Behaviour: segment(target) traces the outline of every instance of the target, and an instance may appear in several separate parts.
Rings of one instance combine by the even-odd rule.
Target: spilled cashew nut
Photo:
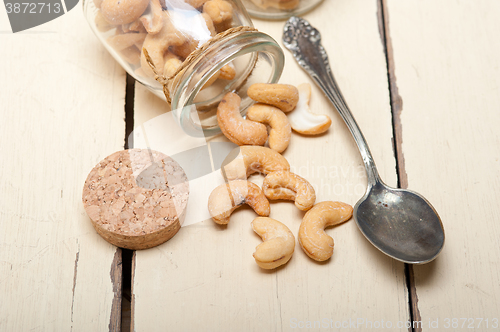
[[[279,199],[295,201],[296,207],[303,211],[306,211],[312,208],[316,199],[315,190],[309,182],[303,178],[289,171],[276,171],[268,174],[265,178],[263,184],[263,191],[267,198],[271,200],[277,200]]]
[[[292,129],[301,134],[308,135],[317,135],[326,132],[330,127],[332,122],[329,116],[325,115],[315,114],[310,111],[309,103],[311,95],[311,86],[307,82],[298,86],[297,88],[299,92],[299,101],[294,111],[288,114],[288,119],[291,125]]]
[[[300,226],[298,238],[301,246],[305,253],[311,258],[317,261],[324,261],[329,259],[333,255],[334,241],[324,230],[325,227],[337,225],[350,219],[353,213],[353,209],[350,205],[340,202],[334,202],[328,201],[317,204],[306,213]]]
[[[247,119],[265,124],[271,127],[269,134],[269,147],[277,152],[282,153],[288,147],[291,137],[291,127],[286,115],[279,109],[273,106],[262,104],[255,104],[248,109],[247,115]]]
[[[241,98],[234,93],[227,93],[218,105],[217,116],[218,125],[225,136],[232,142],[238,145],[264,145],[268,137],[266,126],[260,123],[243,119],[240,113],[240,108]]]
[[[290,168],[288,161],[279,153],[267,147],[255,146],[242,146],[233,150],[225,159],[232,161],[223,164],[221,171],[227,180],[246,179],[252,174],[257,172],[259,173],[268,174],[272,172],[283,170],[287,172]]]
[[[105,19],[110,23],[117,25],[126,24],[131,23],[137,20],[145,11],[149,4],[150,0],[103,0],[100,6],[100,8]]]
[[[295,239],[292,233],[287,226],[276,220],[264,217],[258,217],[251,224],[254,231],[261,237],[264,242],[258,245],[254,254],[253,255],[257,264],[264,269],[273,269],[285,264],[289,261],[293,254],[295,245]]]
[[[281,110],[286,113],[292,111],[296,106],[299,99],[299,94],[297,89],[295,86],[282,84],[271,84],[260,83],[251,85],[247,91],[248,96],[252,99],[258,102],[278,107]]]
[[[208,206],[209,212],[213,220],[218,224],[227,224],[229,223],[232,212],[243,204],[248,204],[259,216],[269,216],[270,212],[270,206],[268,201],[259,187],[251,182],[242,180],[237,180],[226,183],[214,189],[209,197]]]

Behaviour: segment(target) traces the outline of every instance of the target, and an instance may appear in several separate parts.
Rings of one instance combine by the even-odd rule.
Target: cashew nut
[[[139,20],[147,31],[148,33],[153,34],[158,33],[161,29],[163,25],[163,20],[162,7],[159,0],[151,0],[149,6],[140,18]]]
[[[248,109],[247,115],[247,119],[265,124],[271,127],[269,134],[269,147],[277,152],[282,153],[288,147],[291,137],[291,127],[285,114],[279,109],[273,106],[262,104],[255,104]]]
[[[141,21],[141,17],[140,19],[135,21],[131,23],[121,25],[121,29],[122,29],[124,33],[135,32],[144,33],[148,32],[145,28],[142,22]],[[138,45],[138,49],[141,49],[142,48],[142,44],[140,45]]]
[[[208,206],[209,212],[215,222],[219,224],[227,224],[229,223],[232,212],[243,204],[248,204],[259,216],[269,216],[270,212],[270,206],[268,201],[259,187],[251,182],[243,180],[238,180],[229,182],[218,187],[213,190],[209,197]]]
[[[268,199],[273,200],[283,199],[295,201],[296,207],[303,211],[306,211],[312,208],[316,199],[315,190],[309,182],[303,178],[289,171],[276,171],[268,174],[265,178],[263,184],[263,189],[264,193]]]
[[[232,80],[235,78],[236,74],[236,72],[234,64],[232,62],[224,66],[220,69],[220,77],[218,78],[225,80]]]
[[[289,261],[293,254],[295,245],[295,239],[292,233],[286,225],[276,220],[265,217],[257,217],[251,224],[254,231],[261,237],[264,242],[258,245],[254,254],[253,255],[257,264],[264,269],[273,269],[285,264]]]
[[[159,74],[163,74],[164,66],[164,54],[171,45],[181,45],[186,41],[186,37],[180,32],[176,28],[171,21],[171,18],[168,11],[163,11],[163,25],[161,30],[155,34],[148,34],[144,41],[143,46],[147,51],[155,66]],[[147,61],[143,51],[141,57],[141,67],[143,71],[147,76],[154,77],[154,74]]]
[[[231,20],[233,15],[233,9],[231,3],[223,0],[210,0],[205,3],[203,7],[203,12],[208,14],[211,18],[214,24],[220,24],[227,21]]]
[[[192,52],[198,48],[199,42],[199,41],[194,39],[191,37],[187,37],[185,42],[183,44],[171,47],[171,51],[180,57],[184,59],[188,57]]]
[[[168,52],[167,53],[164,58],[165,62],[163,73],[163,75],[167,78],[169,78],[173,76],[177,71],[180,66],[181,66],[182,62],[179,58],[172,53]]]
[[[350,219],[353,213],[353,209],[350,205],[340,202],[334,202],[328,201],[317,204],[306,213],[300,226],[298,238],[301,246],[305,253],[311,258],[317,261],[324,261],[329,259],[333,255],[334,241],[324,230],[325,227],[337,225]]]
[[[267,174],[280,170],[288,171],[290,168],[288,161],[280,154],[270,148],[258,146],[242,146],[233,150],[225,160],[232,160],[220,169],[227,180],[246,179],[252,174],[256,172]]]
[[[100,7],[103,15],[106,20],[111,23],[115,25],[127,24],[133,22],[139,18],[145,11],[149,4],[150,0],[103,0]]]
[[[299,133],[306,135],[315,135],[320,134],[326,131],[330,128],[332,122],[329,116],[325,115],[315,114],[310,111],[309,103],[311,95],[311,86],[307,82],[298,86],[299,96],[299,101],[294,111],[288,114],[288,119],[291,125],[292,129]]]
[[[250,86],[247,92],[248,96],[252,99],[258,102],[275,106],[282,110],[282,111],[286,113],[292,111],[295,107],[299,99],[299,94],[297,89],[295,86],[282,84],[272,84],[258,83]]]
[[[264,145],[268,137],[266,126],[260,123],[243,119],[240,113],[240,108],[241,98],[234,93],[231,92],[226,94],[218,106],[217,117],[218,125],[225,136],[232,142],[238,145]]]

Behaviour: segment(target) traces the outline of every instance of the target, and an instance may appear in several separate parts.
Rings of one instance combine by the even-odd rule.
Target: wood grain
[[[439,320],[439,328],[445,328],[446,319],[458,319],[458,325],[449,327],[455,331],[487,330],[485,320],[478,326],[480,318],[489,319],[490,329],[493,317],[498,319],[500,290],[498,264],[500,257],[498,242],[500,227],[498,223],[499,208],[500,150],[498,125],[500,121],[500,100],[498,92],[500,85],[500,48],[498,18],[500,14],[500,3],[496,1],[406,1],[388,0],[387,4],[398,88],[404,102],[401,113],[402,139],[409,187],[425,195],[441,215],[446,234],[445,246],[440,256],[430,264],[413,267],[423,331],[436,330],[429,327],[429,321]],[[463,325],[461,318],[472,318]]]
[[[135,253],[133,287],[133,327],[135,331],[186,330],[226,331],[247,330],[265,331],[272,330],[290,330],[302,323],[325,320],[333,323],[351,320],[379,321],[403,322],[409,319],[403,265],[381,254],[364,239],[353,221],[327,231],[334,239],[336,244],[333,258],[326,263],[320,264],[311,261],[297,244],[295,254],[287,265],[275,271],[267,272],[258,268],[251,255],[261,240],[251,231],[250,223],[256,216],[249,208],[242,208],[233,214],[230,224],[226,227],[217,226],[211,219],[185,227],[172,239],[159,247]],[[305,16],[323,33],[323,43],[329,53],[335,75],[346,99],[368,141],[382,177],[390,184],[396,185],[397,180],[391,140],[392,132],[391,114],[385,56],[378,29],[376,1],[326,1],[317,9]],[[311,105],[314,112],[329,114],[333,120],[332,128],[326,134],[313,138],[293,134],[290,146],[284,154],[295,172],[309,180],[316,189],[318,201],[340,200],[354,205],[364,193],[366,180],[363,164],[349,131],[318,88],[314,87]],[[136,86],[135,127],[166,112],[164,103],[140,86]],[[287,202],[271,203],[271,217],[285,223],[296,235],[303,213]],[[296,64],[289,53],[285,51],[286,65],[280,82],[298,85],[303,82],[312,82]],[[280,41],[284,22],[269,22],[254,20],[256,27]],[[206,209],[207,201],[189,199],[188,210]],[[260,185],[262,178],[252,179]],[[359,330],[371,330],[362,326]]]
[[[119,331],[121,291],[121,252],[98,236],[85,213],[81,200],[83,182],[91,168],[109,154],[123,148],[125,74],[96,39],[78,8],[49,23],[19,34],[1,34],[0,94],[3,102],[0,171],[0,299],[0,331]]]

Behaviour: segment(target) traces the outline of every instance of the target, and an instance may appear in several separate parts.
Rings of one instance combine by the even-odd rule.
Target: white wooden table
[[[0,95],[3,102],[0,147],[0,331],[118,331],[231,331],[352,330],[359,331],[388,330],[413,331],[486,331],[500,329],[500,247],[497,243],[500,233],[500,41],[500,2],[493,0],[327,0],[316,10],[303,16],[321,31],[338,84],[366,137],[383,178],[389,185],[409,187],[425,195],[440,213],[446,232],[446,244],[438,259],[423,266],[409,266],[390,259],[373,248],[357,229],[354,221],[327,231],[336,241],[333,258],[323,265],[312,262],[297,245],[293,259],[283,268],[268,273],[258,268],[251,255],[260,241],[248,225],[255,215],[249,208],[234,212],[230,226],[223,230],[209,219],[183,228],[173,239],[156,248],[134,252],[131,260],[122,258],[122,251],[101,239],[92,227],[80,201],[83,183],[90,169],[104,157],[123,148],[130,130],[168,111],[164,103],[139,84],[133,84],[91,32],[79,7],[60,18],[20,34],[11,34],[4,8],[0,9]],[[311,105],[315,112],[331,115],[334,124],[328,133],[314,139],[293,134],[291,146],[284,154],[296,172],[308,179],[317,189],[318,201],[340,200],[354,205],[364,192],[366,180],[360,156],[347,128],[318,88],[314,87]],[[273,203],[271,216],[284,222],[296,235],[303,215],[288,202]],[[292,85],[311,81],[286,51],[286,66],[281,81]],[[283,23],[254,20],[255,26],[280,41]],[[204,209],[207,202],[190,199],[188,209]],[[131,294],[131,308],[126,305]]]

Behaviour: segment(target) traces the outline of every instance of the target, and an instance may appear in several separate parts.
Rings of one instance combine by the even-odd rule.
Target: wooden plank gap
[[[126,249],[122,249],[122,276],[121,280],[122,284],[121,321],[121,331],[131,331],[131,302],[132,292],[131,288],[132,282],[132,258],[134,254],[134,251]],[[134,115],[135,85],[135,79],[127,73],[126,82],[125,111],[125,137],[124,148],[129,149],[133,148],[133,135],[131,135],[134,128]]]
[[[396,169],[398,177],[398,188],[408,188],[408,183],[407,174],[405,168],[405,163],[404,154],[402,150],[402,134],[401,115],[403,104],[402,98],[399,94],[395,72],[395,66],[392,43],[390,34],[389,23],[389,19],[386,0],[377,0],[378,8],[379,28],[382,24],[383,29],[378,29],[384,33],[381,36],[382,39],[386,57],[389,85],[390,99],[391,108],[393,116],[393,143],[396,161]]]
[[[396,162],[396,169],[399,188],[408,188],[408,180],[405,165],[404,153],[402,147],[403,146],[401,116],[403,101],[399,93],[395,71],[395,63],[389,25],[389,16],[387,6],[387,0],[377,0],[377,12],[380,36],[382,41],[386,58],[390,97],[391,110],[393,123],[393,146]],[[414,322],[421,322],[421,317],[418,305],[418,297],[414,279],[413,266],[409,264],[405,264],[405,276],[408,293],[410,322],[409,332],[422,332],[421,324],[414,324]]]
[[[110,272],[110,276],[113,287],[113,291],[114,295],[113,299],[112,304],[109,327],[109,331],[121,331],[121,318],[122,296],[122,249],[117,248],[112,262]]]
[[[131,134],[134,128],[134,111],[135,89],[135,79],[127,73],[126,84],[125,109],[125,137],[124,148],[126,149],[133,148],[133,137]]]
[[[127,331],[134,332],[135,330],[134,316],[135,314],[135,306],[136,300],[135,302],[134,283],[135,270],[136,262],[136,252],[134,251],[132,252],[131,265],[131,308],[130,313],[131,311],[130,322],[130,329]]]
[[[72,295],[71,314],[71,321],[72,323],[71,328],[72,331],[73,327],[73,315],[75,292],[76,284],[77,280],[78,262],[79,260],[80,246],[77,239],[76,241],[78,246],[78,250],[76,254],[74,268],[74,275],[73,280]]]

